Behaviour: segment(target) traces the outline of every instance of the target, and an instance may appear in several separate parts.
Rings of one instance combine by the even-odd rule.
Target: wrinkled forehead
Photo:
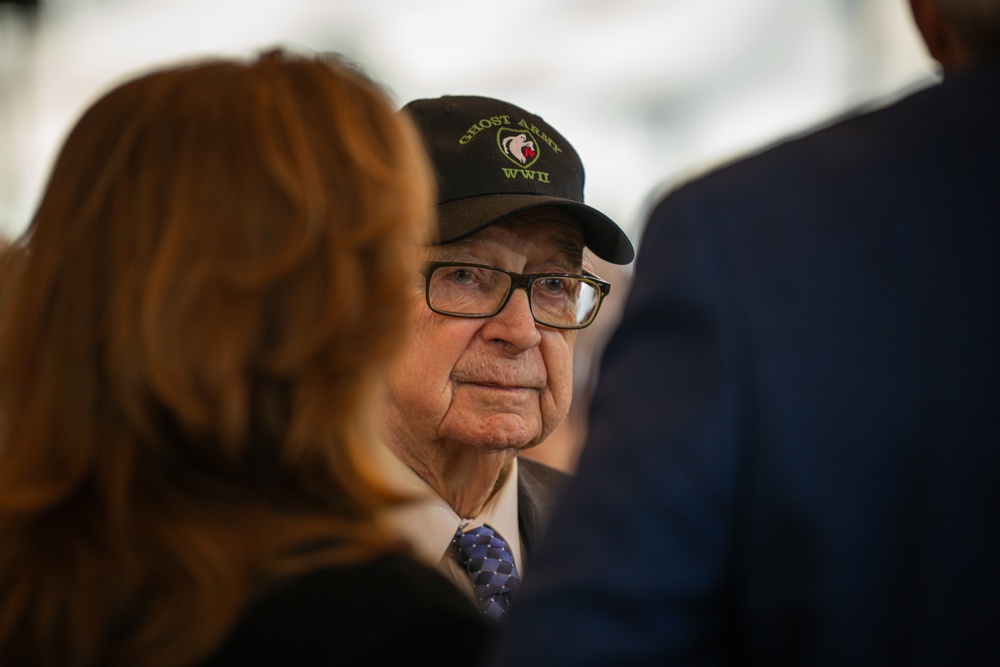
[[[578,223],[567,213],[556,208],[542,207],[507,216],[467,237],[438,247],[443,249],[448,248],[474,247],[486,243],[499,243],[533,248],[540,252],[556,254],[572,264],[578,264],[582,261],[584,246],[584,234]]]

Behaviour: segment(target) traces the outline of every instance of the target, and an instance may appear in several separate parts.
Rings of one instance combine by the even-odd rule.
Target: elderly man
[[[388,383],[388,415],[383,437],[390,453],[384,464],[397,484],[420,499],[391,518],[416,546],[419,554],[470,593],[493,619],[502,616],[524,568],[523,561],[566,475],[516,454],[543,441],[566,416],[571,403],[573,345],[578,330],[591,324],[610,285],[586,270],[585,248],[611,263],[627,264],[635,255],[629,239],[608,217],[583,203],[584,167],[570,143],[541,118],[503,101],[479,97],[446,97],[413,101],[405,107],[421,131],[439,177],[438,244],[420,250],[425,266],[414,282],[415,313],[407,352]]]

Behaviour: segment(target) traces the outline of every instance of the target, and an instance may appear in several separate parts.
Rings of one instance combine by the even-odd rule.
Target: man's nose
[[[520,350],[528,349],[538,344],[542,337],[532,314],[527,290],[523,288],[515,288],[509,300],[501,311],[488,319],[483,331],[489,340],[504,340]]]

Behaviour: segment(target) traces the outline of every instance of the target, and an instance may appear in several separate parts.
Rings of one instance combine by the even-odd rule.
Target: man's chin
[[[543,430],[538,419],[527,419],[520,415],[508,414],[493,414],[486,417],[475,417],[464,420],[446,436],[450,439],[468,443],[472,446],[486,450],[514,450],[519,451],[539,444],[543,439],[543,434],[548,435]]]

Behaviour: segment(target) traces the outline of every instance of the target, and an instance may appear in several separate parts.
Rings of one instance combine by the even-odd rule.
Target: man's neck
[[[505,479],[516,453],[514,449],[493,451],[480,449],[466,444],[444,443],[434,443],[417,453],[411,448],[399,447],[390,442],[389,446],[396,455],[414,471],[463,518],[470,519],[478,515]]]

